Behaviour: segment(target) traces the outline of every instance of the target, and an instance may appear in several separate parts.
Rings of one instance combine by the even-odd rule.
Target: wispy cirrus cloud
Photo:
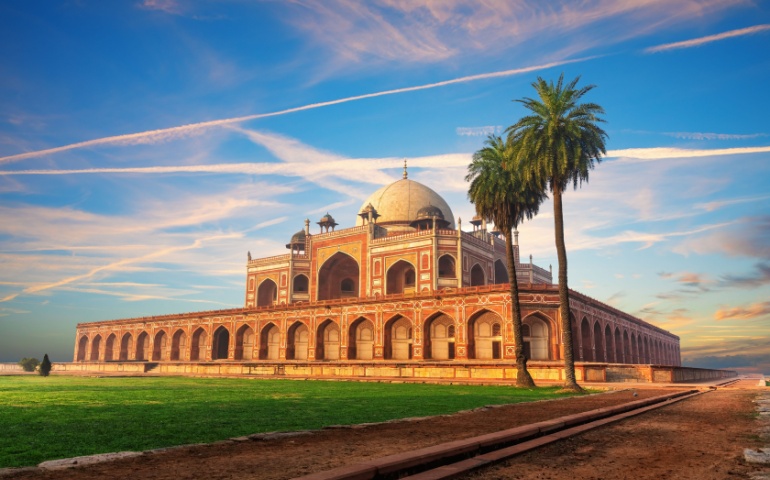
[[[717,210],[726,206],[762,201],[770,199],[770,195],[760,195],[762,196],[749,197],[721,200],[703,203],[698,203],[694,205],[694,208],[701,209],[709,212]]]
[[[750,27],[728,31],[718,34],[701,37],[684,41],[665,44],[655,46],[644,49],[645,53],[654,53],[677,49],[698,47],[702,45],[727,39],[742,36],[751,35],[764,32],[770,30],[770,24],[763,24]]]
[[[499,125],[495,126],[488,126],[466,127],[456,127],[456,134],[460,136],[469,136],[473,137],[478,136],[486,136],[494,134],[499,135],[503,131],[503,127]]]
[[[179,126],[127,134],[104,137],[66,145],[0,157],[0,164],[8,163],[80,149],[109,145],[131,145],[154,144],[199,135],[208,130],[236,125],[258,119],[278,116],[372,98],[442,87],[450,85],[511,76],[552,68],[558,66],[586,61],[594,57],[576,59],[553,62],[539,65],[465,76],[443,81],[370,93],[342,98],[334,100],[314,103],[273,112],[248,115],[195,123]]]
[[[745,307],[729,307],[721,308],[714,313],[714,319],[718,321],[731,320],[751,320],[758,319],[770,316],[770,302],[766,301],[752,304]]]
[[[700,140],[744,140],[770,136],[766,133],[742,134],[728,134],[720,133],[698,132],[665,132],[662,134],[679,139]]]
[[[543,39],[545,32],[559,32],[561,55],[573,54],[598,45],[608,45],[663,29],[680,22],[728,8],[737,3],[732,1],[722,2],[703,0],[624,2],[601,0],[576,4],[566,1],[544,3],[531,0],[512,2],[484,2],[465,0],[448,0],[437,2],[405,0],[382,0],[374,2],[357,2],[346,0],[331,0],[323,2],[299,0],[289,21],[299,29],[309,35],[313,43],[323,45],[339,61],[353,63],[363,59],[384,61],[433,63],[453,57],[514,48],[526,42]],[[576,35],[586,28],[595,28],[592,37]],[[569,47],[564,48],[564,38],[569,38]]]
[[[727,287],[746,288],[754,288],[766,285],[770,285],[770,261],[766,262],[760,262],[756,264],[753,272],[742,275],[726,275],[720,278],[720,285]]]
[[[715,156],[736,155],[763,153],[770,153],[770,146],[760,146],[756,147],[742,147],[718,149],[689,149],[670,147],[636,148],[613,150],[607,150],[607,158],[617,158],[624,162],[645,161],[650,161],[666,159],[693,158],[698,158]]]

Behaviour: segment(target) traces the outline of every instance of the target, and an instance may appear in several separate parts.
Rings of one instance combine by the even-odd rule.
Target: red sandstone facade
[[[472,233],[454,227],[450,208],[435,191],[405,178],[380,189],[363,205],[356,227],[335,231],[336,222],[328,214],[318,222],[323,232],[311,236],[308,222],[287,244],[290,254],[247,261],[245,303],[243,308],[77,324],[74,362],[237,362],[244,363],[373,362],[407,364],[414,362],[435,364],[437,369],[449,362],[477,363],[514,361],[514,347],[504,241],[479,221],[472,221]],[[621,364],[680,365],[679,337],[577,292],[571,291],[570,300],[576,361]],[[524,328],[525,350],[533,365],[561,360],[564,354],[560,327],[558,289],[551,281],[551,272],[530,263],[520,263],[518,241],[515,250]]]

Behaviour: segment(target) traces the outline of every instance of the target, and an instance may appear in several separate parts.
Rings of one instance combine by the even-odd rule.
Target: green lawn
[[[184,378],[88,378],[61,376],[0,376],[0,467],[35,465],[43,460],[117,451],[136,451],[173,445],[213,441],[260,432],[314,429],[329,425],[376,422],[397,418],[443,414],[486,405],[522,402],[564,396],[556,391],[558,387],[529,390],[498,386],[463,386],[312,381]]]

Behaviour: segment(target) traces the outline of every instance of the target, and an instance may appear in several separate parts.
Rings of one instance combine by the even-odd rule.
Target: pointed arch
[[[184,359],[182,357],[186,351],[187,347],[187,336],[183,329],[178,329],[173,335],[172,339],[172,343],[170,357],[171,361],[179,361]]]
[[[318,326],[316,334],[316,360],[339,360],[340,356],[340,329],[336,322],[330,319],[326,319]]]
[[[308,326],[303,321],[296,321],[288,328],[287,333],[286,358],[288,360],[307,360],[310,335]]]
[[[144,361],[148,360],[150,338],[148,332],[142,331],[137,337],[136,344],[135,360],[139,361]]]
[[[101,335],[97,334],[91,341],[91,348],[89,360],[92,361],[99,361],[99,357],[101,345],[101,341],[102,339]]]
[[[399,294],[407,292],[414,292],[416,285],[416,271],[414,265],[405,260],[401,259],[396,262],[388,268],[386,275],[386,294]]]
[[[117,338],[116,334],[112,332],[108,337],[105,344],[105,354],[104,361],[110,361],[115,360],[114,355],[115,345]]]
[[[212,339],[212,360],[227,360],[229,352],[230,334],[229,330],[224,325],[220,325],[214,332]]]
[[[591,335],[591,331],[588,319],[585,317],[583,317],[580,327],[581,353],[581,360],[585,362],[590,362],[594,361],[594,356],[593,352]]]
[[[274,305],[277,301],[278,289],[276,282],[269,278],[265,278],[259,285],[257,291],[257,307],[268,306]]]
[[[303,274],[297,274],[293,280],[293,293],[300,293],[304,294],[309,292],[309,280],[307,275]]]
[[[121,340],[120,351],[119,356],[119,360],[124,361],[128,361],[130,353],[133,349],[133,339],[132,334],[127,332],[123,336]]]
[[[358,262],[351,256],[343,252],[338,252],[328,258],[318,270],[317,296],[317,300],[326,300],[342,298],[358,297],[360,284],[360,268]]]
[[[194,331],[191,338],[190,357],[191,361],[207,361],[207,333],[203,327],[200,327]]]
[[[598,362],[602,362],[606,361],[605,352],[604,341],[604,336],[598,319],[594,324],[593,330],[594,348],[594,361]]]
[[[624,363],[623,345],[623,341],[620,329],[616,325],[614,335],[615,359],[615,363]]]
[[[440,256],[438,262],[438,274],[439,278],[443,278],[456,279],[456,263],[455,258],[449,254],[445,254]]]
[[[390,319],[385,323],[384,336],[384,359],[407,360],[412,358],[413,332],[413,325],[411,320],[404,316],[397,314]]]
[[[495,280],[495,284],[502,284],[509,283],[508,269],[505,263],[501,259],[497,259],[494,263]]]
[[[476,263],[472,267],[470,271],[470,286],[481,286],[487,284],[486,276],[485,272],[483,268],[480,264]]]
[[[153,345],[152,361],[165,361],[169,359],[168,346],[168,340],[169,338],[166,332],[162,329],[155,334]]]
[[[85,361],[86,357],[86,353],[88,345],[88,335],[82,335],[78,342],[78,346],[76,358],[76,361]]]
[[[455,358],[455,323],[452,317],[442,312],[437,312],[428,319],[424,324],[423,340],[424,342],[424,358],[428,359],[443,360],[450,360]]]
[[[254,345],[255,338],[254,331],[248,324],[243,324],[236,332],[235,360],[244,360],[248,361],[253,359]]]
[[[274,322],[268,322],[263,327],[260,333],[259,360],[279,360],[280,344],[280,329]]]
[[[549,344],[551,344],[553,328],[551,320],[539,313],[534,313],[529,315],[522,320],[522,330],[524,353],[527,358],[533,360],[550,360],[550,355]]]
[[[606,361],[609,363],[617,363],[617,359],[615,357],[616,352],[616,348],[613,343],[613,334],[610,326],[606,324],[604,334],[604,345],[606,357]]]
[[[631,352],[631,347],[630,338],[627,330],[624,329],[623,334],[624,356],[624,363],[630,364],[633,363]]]
[[[350,324],[348,335],[348,359],[355,360],[370,360],[374,358],[374,336],[375,332],[373,322],[365,317],[359,317]]]
[[[469,358],[473,358],[483,360],[498,359],[502,359],[502,329],[503,319],[496,313],[485,309],[471,315],[468,320],[467,349]]]

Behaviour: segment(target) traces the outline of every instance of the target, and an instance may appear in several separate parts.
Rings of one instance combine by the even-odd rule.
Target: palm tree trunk
[[[517,375],[516,384],[520,387],[535,387],[534,382],[526,366],[527,360],[524,354],[521,313],[517,278],[516,273],[511,229],[506,229],[505,237],[506,245],[506,250],[512,307],[512,318],[517,368]]]
[[[553,190],[555,233],[555,243],[558,260],[558,278],[560,309],[561,326],[564,349],[565,388],[578,391],[583,389],[576,383],[573,350],[573,344],[572,331],[570,323],[569,292],[567,277],[567,258],[564,237],[564,231],[562,201],[562,194],[559,184],[555,182]]]

